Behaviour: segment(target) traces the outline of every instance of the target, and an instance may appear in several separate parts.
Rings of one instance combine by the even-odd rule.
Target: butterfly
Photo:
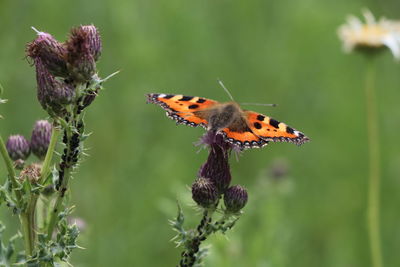
[[[204,128],[208,131],[212,131],[223,136],[225,141],[242,150],[250,148],[262,148],[270,142],[289,142],[300,145],[311,140],[300,132],[288,126],[284,123],[256,112],[242,109],[239,104],[233,101],[222,103],[206,98],[171,94],[161,94],[153,93],[147,95],[147,102],[156,104],[162,107],[166,111],[166,115],[177,122],[177,124],[183,124],[194,127],[200,126]]]

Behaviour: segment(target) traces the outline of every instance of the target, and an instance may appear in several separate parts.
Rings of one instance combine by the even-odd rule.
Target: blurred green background
[[[0,8],[0,82],[6,90],[3,96],[10,103],[0,106],[0,113],[6,118],[0,121],[1,135],[5,138],[10,134],[19,133],[29,136],[35,120],[46,117],[36,98],[34,69],[24,58],[25,44],[36,37],[30,26],[49,32],[63,42],[71,26],[93,23],[100,29],[103,41],[103,54],[97,68],[103,77],[117,70],[122,72],[106,83],[106,88],[88,110],[86,117],[87,127],[93,134],[86,143],[90,157],[86,158],[72,181],[72,203],[77,207],[74,215],[87,223],[79,242],[85,250],[75,251],[71,262],[76,266],[176,266],[180,252],[170,240],[174,235],[166,221],[176,215],[176,199],[180,199],[191,226],[201,219],[193,210],[188,188],[208,154],[193,145],[203,133],[203,129],[177,126],[167,118],[159,107],[145,104],[144,93],[157,92],[202,96],[226,102],[228,97],[215,80],[222,79],[238,102],[278,103],[278,108],[252,107],[302,131],[313,140],[299,148],[291,144],[272,144],[261,150],[245,151],[238,161],[231,157],[233,181],[249,188],[249,201],[236,227],[226,237],[219,235],[211,238],[212,245],[205,266],[253,266],[260,267],[305,266],[343,267],[370,266],[369,248],[366,227],[367,173],[366,122],[363,87],[365,72],[365,58],[357,54],[347,55],[343,53],[336,32],[349,13],[361,16],[362,7],[369,7],[375,15],[400,19],[400,1],[321,1],[313,0],[291,1],[132,0],[96,1],[55,1],[1,0]],[[399,190],[400,185],[399,106],[399,66],[387,51],[377,59],[377,83],[382,153],[381,224],[383,255],[387,266],[400,266]],[[17,222],[5,207],[0,207],[1,219],[10,222],[9,235]],[[0,164],[0,175],[5,176],[4,164]]]

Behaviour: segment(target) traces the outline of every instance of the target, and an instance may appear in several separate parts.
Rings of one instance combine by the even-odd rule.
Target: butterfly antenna
[[[219,79],[218,78],[218,82],[228,95],[232,101],[234,101],[233,97],[229,91],[224,85],[222,81]]]
[[[240,103],[240,105],[248,105],[263,106],[270,106],[275,107],[278,105],[276,104],[272,104],[256,103]]]

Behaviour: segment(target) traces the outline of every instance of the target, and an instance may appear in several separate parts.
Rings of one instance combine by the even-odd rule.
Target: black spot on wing
[[[287,125],[286,132],[290,134],[294,134],[294,129],[288,126]]]
[[[255,122],[254,125],[255,128],[257,129],[261,129],[262,127],[262,126],[259,122]]]
[[[270,124],[271,125],[276,128],[279,128],[279,124],[280,122],[276,120],[271,118],[269,122]]]
[[[260,115],[257,116],[257,120],[262,121],[264,121],[265,117],[266,116],[264,116],[260,114]]]
[[[184,96],[180,99],[178,100],[180,101],[189,101],[195,97],[192,96]]]
[[[195,104],[191,105],[187,108],[191,109],[195,109],[199,107],[199,105]]]
[[[198,103],[202,103],[206,102],[206,99],[200,98],[195,102]]]
[[[171,94],[169,94],[163,97],[165,99],[169,99],[175,96]]]

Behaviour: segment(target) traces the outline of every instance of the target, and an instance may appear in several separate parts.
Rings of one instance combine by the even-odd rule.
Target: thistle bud
[[[38,164],[31,164],[27,166],[21,171],[19,179],[22,182],[26,180],[33,184],[37,183],[40,177],[41,173],[41,166]]]
[[[31,137],[31,143],[30,145],[32,153],[36,155],[39,159],[43,160],[47,152],[48,147],[50,142],[52,129],[52,125],[46,120],[38,120],[40,121],[36,121]]]
[[[213,206],[217,201],[219,197],[217,190],[217,189],[211,180],[207,178],[199,178],[193,183],[192,188],[192,197],[195,202],[199,205],[204,208],[209,208]]]
[[[91,80],[96,71],[96,65],[95,63],[98,59],[101,53],[101,42],[100,37],[96,28],[92,24],[87,26],[82,26],[72,29],[69,39],[66,43],[68,54],[67,58],[69,69],[71,73],[73,79],[79,82],[86,82]]]
[[[41,60],[35,60],[36,71],[36,75],[38,88],[37,96],[40,103],[44,109],[51,113],[60,114],[63,112],[65,105],[72,103],[75,97],[75,90],[73,86],[61,80],[56,79],[46,68]]]
[[[6,145],[7,150],[9,155],[11,159],[15,161],[20,160],[25,160],[29,157],[30,153],[30,146],[28,141],[21,135],[13,135],[8,138]]]
[[[78,28],[76,29],[86,33],[86,39],[88,43],[89,47],[89,49],[95,61],[98,61],[99,57],[100,57],[102,48],[102,44],[100,36],[97,29],[94,25],[86,25]]]
[[[233,213],[238,213],[246,204],[248,199],[248,195],[246,189],[239,185],[235,185],[228,188],[224,194],[224,200],[225,206],[228,212]]]
[[[43,32],[39,32],[37,38],[33,41],[27,45],[27,55],[35,61],[40,60],[48,71],[55,76],[64,77],[68,76],[67,64],[66,59],[66,50],[64,46],[60,43],[51,35]]]
[[[218,190],[222,195],[228,187],[231,181],[231,176],[229,162],[229,153],[231,148],[229,144],[225,143],[221,135],[215,135],[215,133],[209,132],[202,138],[202,142],[210,146],[210,151],[207,160],[201,167],[198,174],[199,177],[205,177],[210,179],[214,183]]]

